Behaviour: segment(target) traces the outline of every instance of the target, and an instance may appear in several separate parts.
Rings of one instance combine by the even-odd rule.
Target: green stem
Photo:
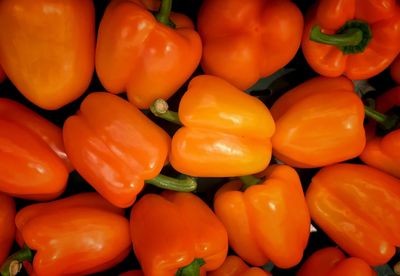
[[[150,110],[154,115],[163,119],[179,125],[182,125],[181,120],[180,122],[179,116],[177,112],[171,111],[170,112],[168,104],[165,100],[161,99],[156,99],[150,107]]]
[[[399,120],[399,117],[394,115],[392,116],[390,116],[383,114],[368,106],[364,106],[365,115],[370,118],[374,120],[384,127],[387,130],[392,130],[397,124]]]
[[[205,261],[201,258],[197,258],[190,264],[186,266],[181,268],[176,272],[175,276],[199,276],[200,274],[200,267],[205,264]]]
[[[5,262],[2,264],[0,272],[2,276],[13,276],[17,274],[20,271],[21,265],[23,261],[27,261],[32,262],[33,258],[33,254],[29,247],[28,248],[25,244],[24,247],[7,258]]]
[[[191,192],[197,189],[197,183],[195,179],[191,177],[186,176],[186,177],[182,179],[177,179],[160,174],[154,178],[147,180],[145,180],[145,183],[154,185],[155,186],[164,189],[182,192]]]
[[[155,16],[157,20],[163,24],[173,28],[175,28],[175,25],[169,18],[171,12],[172,4],[172,0],[162,0],[161,3],[160,8],[158,12]]]
[[[258,184],[262,182],[262,179],[256,177],[252,175],[246,175],[248,176],[243,176],[239,177],[240,179],[243,183],[242,188],[241,186],[241,191],[244,191],[251,186],[254,185]]]

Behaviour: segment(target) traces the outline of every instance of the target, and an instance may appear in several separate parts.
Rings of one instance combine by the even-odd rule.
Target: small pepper
[[[370,265],[375,266],[387,263],[396,252],[396,246],[400,246],[400,221],[396,218],[400,217],[400,180],[367,165],[353,164],[337,164],[322,168],[314,177],[306,193],[306,197],[312,220],[336,243],[347,253],[351,256],[363,259]]]
[[[13,198],[4,194],[0,193],[0,226],[1,224],[0,233],[0,265],[5,261],[13,244],[16,230],[15,224],[14,219],[15,221],[16,207]]]
[[[244,260],[251,265],[258,266],[264,265],[270,260],[278,267],[286,268],[294,266],[300,262],[309,237],[310,217],[299,177],[294,169],[285,165],[274,165],[265,170],[260,176],[266,179],[260,179],[249,176],[241,177],[242,181],[233,181],[221,187],[215,195],[214,206],[215,213],[225,226],[228,232],[230,247]]]
[[[187,90],[181,99],[178,113],[166,110],[168,107],[156,101],[150,110],[158,116],[183,124],[173,136],[171,146],[170,163],[177,171],[189,175],[203,177],[221,177],[246,175],[256,173],[265,169],[270,162],[272,149],[270,139],[275,130],[275,124],[267,107],[258,99],[249,95],[230,84],[226,81],[214,76],[202,75],[191,79]]]
[[[303,27],[303,17],[301,12],[295,4],[290,1],[284,0],[279,1],[263,0],[244,1],[238,0],[207,0],[202,2],[198,17],[197,25],[203,42],[203,53],[201,65],[206,74],[214,75],[223,78],[242,90],[248,89],[261,78],[271,75],[289,63],[295,55],[300,46]]]
[[[368,79],[380,73],[390,65],[400,50],[400,9],[397,0],[357,1],[327,0],[320,0],[312,7],[307,16],[302,41],[302,51],[309,65],[319,74],[328,77],[336,77],[343,74],[353,80]]]
[[[134,251],[145,275],[152,276],[193,276],[204,275],[206,271],[214,270],[222,265],[227,255],[228,247],[228,240],[227,233],[223,225],[208,206],[198,197],[190,193],[184,193],[165,191],[161,195],[153,194],[146,194],[133,206],[130,217],[131,235]]]
[[[328,247],[319,250],[313,253],[305,262],[295,276],[372,276],[376,275],[375,271],[363,260],[359,258],[352,257],[348,258],[343,254],[341,250],[336,247]]]
[[[0,56],[1,64],[7,76],[24,96],[29,100],[40,107],[46,109],[55,110],[73,101],[83,94],[91,81],[94,69],[95,29],[95,14],[93,0],[37,0],[33,1],[17,0],[5,0],[0,2],[0,25],[4,27],[0,28]]]
[[[196,187],[196,183],[191,177],[179,180],[172,179],[159,174],[166,161],[170,145],[170,138],[167,133],[148,118],[138,109],[127,101],[113,94],[102,92],[90,93],[83,101],[77,114],[70,117],[64,122],[63,134],[65,147],[72,164],[83,178],[108,200],[117,206],[123,208],[131,206],[135,200],[137,195],[142,189],[145,182],[166,188],[184,191],[193,191]]]
[[[37,251],[33,259],[33,270],[36,275],[54,275],[89,274],[105,270],[114,266],[127,257],[131,246],[128,220],[121,215],[122,210],[113,207],[98,195],[90,193],[47,203],[28,206],[18,212],[16,219],[16,224],[26,246],[20,251],[12,255],[3,266],[1,272],[5,273],[14,259],[20,262],[32,258],[31,248]]]
[[[251,268],[241,259],[237,256],[233,255],[229,255],[225,260],[223,264],[216,270],[212,271],[206,275],[211,276],[271,276],[271,273],[260,268],[256,267],[251,267]]]
[[[400,53],[391,65],[390,69],[390,73],[392,78],[396,83],[400,85]]]
[[[361,100],[354,91],[353,83],[348,79],[344,77],[333,78],[317,77],[307,81],[284,94],[272,105],[271,112],[276,124],[276,130],[272,138],[273,153],[278,159],[291,166],[302,168],[309,168],[320,167],[357,157],[365,147],[366,139],[363,125],[364,117],[364,106]]]
[[[182,14],[170,13],[172,0],[163,0],[159,11],[154,17],[147,2],[136,0],[113,0],[107,8],[99,26],[96,53],[96,71],[103,86],[112,93],[120,93],[126,91],[129,100],[141,109],[148,108],[156,98],[168,99],[177,91],[196,69],[200,61],[202,48],[200,37],[195,30],[191,19]]]

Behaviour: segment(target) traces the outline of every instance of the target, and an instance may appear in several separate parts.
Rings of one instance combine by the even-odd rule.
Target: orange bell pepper
[[[228,247],[228,240],[227,233],[223,225],[208,206],[201,199],[190,193],[184,193],[165,191],[161,195],[153,194],[146,194],[133,206],[130,217],[131,235],[134,251],[145,275],[150,276],[167,276],[171,275],[190,276],[204,275],[206,271],[214,270],[222,265],[227,255]]]
[[[319,250],[315,252],[307,259],[298,272],[295,276],[372,276],[376,275],[375,271],[362,259],[352,257],[348,258],[343,254],[341,250],[335,247],[328,247]]]
[[[261,78],[272,74],[288,64],[295,55],[300,46],[303,27],[303,17],[301,12],[295,4],[287,0],[280,1],[262,0],[243,1],[239,0],[204,0],[199,11],[197,26],[203,42],[203,53],[201,65],[206,74],[218,76],[228,81],[242,90],[249,88]]]
[[[380,73],[390,65],[400,50],[400,9],[396,0],[360,1],[320,0],[310,11],[305,21],[305,26],[302,43],[302,51],[309,65],[319,74],[328,77],[336,77],[343,74],[353,80],[368,79]]]
[[[90,193],[43,204],[31,205],[19,211],[16,217],[16,224],[27,247],[12,255],[1,269],[8,269],[11,260],[22,262],[24,255],[32,258],[31,248],[37,251],[33,259],[33,270],[36,275],[84,275],[98,272],[113,267],[128,256],[131,246],[128,220],[121,215],[122,211],[112,206],[99,196],[93,193]]]
[[[0,266],[4,262],[7,257],[12,246],[14,241],[15,233],[16,229],[14,219],[15,221],[16,207],[13,198],[1,193],[0,194],[0,225],[2,226],[0,230]]]
[[[223,264],[216,270],[212,271],[206,275],[209,276],[272,276],[270,275],[272,274],[267,271],[262,270],[261,268],[255,267],[251,267],[251,268],[241,259],[237,256],[233,255],[229,255],[225,260]]]
[[[388,262],[395,253],[396,247],[400,245],[400,221],[394,218],[400,217],[400,180],[367,165],[353,164],[337,164],[323,168],[314,176],[306,194],[306,198],[313,221],[336,243],[351,256],[363,259],[372,266],[380,265]]]
[[[68,176],[68,171],[63,162],[45,142],[33,132],[18,124],[1,118],[0,123],[0,191],[16,197],[35,200],[48,200],[56,198],[64,191]]]
[[[64,142],[67,153],[74,167],[84,179],[109,201],[119,207],[125,208],[133,204],[137,195],[143,188],[144,182],[159,185],[164,180],[172,182],[164,187],[185,191],[195,190],[194,180],[189,178],[180,181],[173,187],[174,183],[167,178],[159,174],[166,161],[170,144],[170,138],[166,132],[150,120],[138,109],[130,103],[115,95],[103,92],[90,93],[82,103],[79,111],[65,121],[63,131]]]
[[[202,177],[238,176],[256,173],[265,169],[270,162],[272,149],[270,139],[275,129],[275,125],[269,110],[260,100],[247,94],[220,78],[207,75],[201,75],[192,79],[187,90],[180,101],[178,114],[171,111],[166,112],[164,107],[157,100],[150,110],[157,116],[164,117],[169,116],[174,118],[175,122],[179,121],[184,125],[173,136],[171,147],[170,163],[178,171],[185,174]]]
[[[177,91],[196,69],[200,61],[202,48],[200,36],[194,29],[191,19],[182,14],[172,13],[169,19],[172,0],[163,0],[159,12],[154,16],[145,1],[133,0],[113,0],[107,8],[99,26],[96,53],[96,70],[100,80],[106,90],[115,93],[127,92],[128,99],[139,108],[148,108],[156,98],[167,99]]]
[[[12,122],[28,130],[44,141],[56,154],[60,158],[61,158],[69,170],[72,171],[72,167],[67,156],[65,152],[63,141],[62,132],[61,128],[52,123],[28,108],[21,104],[15,101],[8,99],[4,98],[0,98],[0,117],[5,120]]]
[[[271,112],[276,124],[276,131],[272,138],[273,154],[283,162],[294,167],[307,168],[320,167],[357,157],[365,147],[366,139],[363,125],[364,117],[364,107],[360,98],[355,94],[353,85],[351,81],[343,77],[334,78],[316,77],[298,86],[281,96],[272,106]]]
[[[368,116],[374,119],[368,122],[366,128],[368,131],[369,138],[363,151],[359,157],[364,163],[381,170],[394,176],[400,178],[400,130],[394,130],[390,132],[382,137],[375,134],[377,123],[384,124],[384,128],[390,128],[395,125],[398,118],[381,114],[387,113],[392,108],[396,106],[400,106],[400,86],[390,89],[383,94],[376,98],[376,105],[375,109],[378,113],[370,109],[366,109]]]
[[[215,195],[214,206],[215,213],[225,226],[228,232],[230,247],[244,260],[251,265],[258,266],[264,265],[270,260],[278,267],[286,268],[294,266],[300,262],[309,237],[310,217],[299,177],[295,170],[285,165],[270,166],[262,175],[266,178],[256,185],[246,186],[246,177],[242,179],[245,185],[240,181],[233,181],[221,187]]]
[[[5,0],[0,3],[0,55],[1,64],[6,74],[22,94],[29,100],[40,107],[46,109],[57,109],[73,101],[83,94],[89,85],[94,71],[95,27],[95,14],[92,0],[38,0],[34,1],[18,0]]]
[[[400,53],[391,65],[390,69],[390,73],[393,80],[398,84],[400,84]]]

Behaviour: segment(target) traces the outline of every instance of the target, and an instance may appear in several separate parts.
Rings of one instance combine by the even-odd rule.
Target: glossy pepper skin
[[[48,200],[55,199],[64,191],[68,176],[68,170],[64,163],[44,141],[34,133],[19,124],[1,118],[0,121],[0,191],[13,196],[26,199],[37,200]]]
[[[16,207],[13,198],[7,195],[0,193],[0,223],[2,226],[0,230],[0,264],[2,264],[8,256],[14,241],[15,233],[16,229],[14,219],[15,221]]]
[[[251,265],[258,266],[264,265],[270,260],[278,267],[286,268],[294,266],[300,262],[309,237],[310,217],[298,174],[293,168],[285,165],[273,165],[261,174],[266,178],[261,183],[247,188],[244,192],[240,191],[243,184],[241,181],[233,181],[223,186],[217,191],[214,201],[214,210],[219,219],[223,222],[228,232],[230,246],[241,258]]]
[[[1,64],[8,77],[25,97],[32,102],[42,108],[52,110],[57,109],[73,101],[83,94],[89,85],[94,69],[95,29],[95,19],[94,6],[92,0],[75,1],[71,0],[40,0],[36,1],[22,0],[6,0],[0,2],[0,25],[3,26],[0,31],[0,56]]]
[[[378,74],[388,67],[399,52],[400,48],[400,11],[398,3],[394,0],[384,0],[374,1],[370,0],[362,1],[349,0],[351,1],[333,0],[320,0],[309,12],[305,21],[305,26],[302,43],[302,51],[308,63],[318,74],[329,77],[335,77],[344,75],[353,80],[367,79]],[[339,47],[310,40],[311,31],[313,27],[319,26],[323,34],[336,34],[349,21],[355,19],[360,20],[368,24],[371,31],[371,39],[363,51],[356,53],[351,51],[348,53],[343,52]],[[367,39],[368,35],[363,34],[362,39]]]
[[[187,80],[197,67],[200,61],[202,47],[200,37],[194,29],[191,19],[182,14],[172,13],[170,18],[177,27],[173,28],[158,21],[143,2],[138,0],[113,0],[107,8],[100,24],[96,50],[96,71],[103,86],[112,93],[120,93],[126,91],[129,100],[139,108],[143,109],[148,108],[156,98],[167,99],[174,94],[183,83]]]
[[[170,139],[167,133],[155,124],[133,105],[113,94],[102,92],[90,93],[83,101],[77,114],[68,118],[64,124],[63,134],[66,151],[74,167],[86,181],[96,189],[99,193],[116,206],[124,208],[131,206],[144,185],[144,180],[152,178],[159,174],[167,158],[170,144]]]
[[[393,80],[398,84],[400,84],[400,53],[391,65],[390,69],[390,73]]]
[[[256,267],[251,267],[251,268],[241,259],[237,256],[233,255],[229,255],[225,260],[223,264],[216,270],[212,271],[206,275],[211,276],[271,276],[271,273],[267,272],[260,268]]]
[[[202,3],[199,13],[197,25],[203,42],[203,53],[201,65],[206,74],[218,76],[228,81],[242,90],[249,88],[261,78],[272,74],[287,64],[295,55],[300,45],[303,27],[303,17],[301,11],[291,1],[257,0],[246,1],[234,0],[207,0]]]
[[[362,152],[366,142],[365,131],[363,126],[364,114],[364,107],[360,98],[355,94],[352,82],[344,77],[333,78],[317,77],[307,81],[284,94],[272,105],[271,112],[276,124],[276,130],[272,138],[273,154],[283,162],[294,167],[307,168],[320,167],[357,157]]]
[[[228,245],[227,231],[212,211],[201,199],[190,193],[184,193],[165,191],[160,195],[154,194],[146,194],[133,206],[130,218],[131,234],[134,251],[145,275],[152,276],[172,276],[181,268],[190,264],[197,258],[202,258],[206,263],[200,267],[202,276],[207,271],[215,270],[222,265],[227,255]]]
[[[27,246],[37,252],[34,257],[33,264],[34,272],[38,275],[69,275],[73,274],[84,275],[101,271],[114,266],[124,259],[130,251],[129,221],[105,203],[91,205],[90,203],[74,206],[57,207],[57,202],[52,202],[44,208],[42,206],[35,210],[34,204],[26,208],[31,208],[29,212],[22,210],[18,213],[16,218],[17,226]]]
[[[351,256],[363,259],[372,266],[384,264],[395,254],[395,247],[400,245],[400,222],[396,219],[400,214],[400,180],[367,165],[353,164],[337,164],[322,168],[314,177],[306,193],[306,198],[313,221],[336,243]]]
[[[370,120],[366,126],[368,138],[366,146],[360,156],[360,158],[364,163],[381,170],[394,176],[400,178],[400,129],[394,130],[383,136],[376,136],[375,132],[377,125],[376,121]],[[376,110],[381,113],[385,113],[395,106],[400,106],[400,86],[390,89],[376,98],[375,107]]]
[[[62,132],[61,128],[57,126],[43,117],[21,104],[13,100],[4,98],[0,98],[0,116],[1,118],[14,123],[28,130],[43,140],[64,162],[70,171],[72,171],[72,167],[65,151],[63,141]]]
[[[297,276],[373,276],[377,274],[374,271],[364,260],[357,258],[352,257],[348,258],[343,254],[341,250],[336,247],[328,247],[319,250],[313,253],[306,261],[302,266],[296,275]]]
[[[271,158],[271,144],[270,139],[275,129],[275,124],[267,107],[259,100],[239,90],[224,80],[213,76],[202,75],[194,78],[189,84],[188,89],[181,99],[178,112],[179,118],[183,125],[173,136],[171,147],[170,162],[173,167],[180,172],[188,175],[213,177],[220,176],[233,176],[246,175],[259,172],[266,168]]]

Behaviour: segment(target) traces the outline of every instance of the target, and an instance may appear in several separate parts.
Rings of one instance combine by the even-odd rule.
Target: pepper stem
[[[150,107],[150,111],[156,116],[163,119],[176,124],[178,125],[182,125],[181,121],[180,121],[178,113],[174,111],[170,111],[169,108],[168,104],[165,100],[161,99],[156,99]]]
[[[364,106],[365,115],[379,123],[381,125],[387,130],[391,130],[395,127],[399,120],[399,117],[394,115],[393,116],[389,116],[381,113],[377,111],[369,106]]]
[[[262,179],[256,177],[252,175],[246,175],[248,176],[243,176],[239,177],[240,179],[243,183],[242,188],[241,186],[241,191],[244,191],[251,186],[258,184],[262,182]]]
[[[31,250],[28,246],[24,245],[24,247],[7,258],[6,260],[1,267],[0,274],[1,272],[1,276],[14,276],[19,273],[20,270],[22,266],[22,261],[27,261],[32,262],[33,258],[33,254]]]
[[[186,177],[182,179],[177,179],[160,174],[154,178],[147,180],[145,180],[145,183],[154,185],[155,186],[164,189],[176,191],[181,192],[191,192],[197,189],[197,183],[195,179],[191,177],[187,176]]]
[[[170,27],[175,28],[175,25],[169,18],[171,12],[172,4],[172,0],[162,0],[161,3],[160,8],[158,12],[155,16],[158,21],[163,24]]]
[[[325,44],[332,45],[338,47],[345,54],[354,54],[363,52],[369,43],[372,37],[372,32],[368,24],[368,23],[358,20],[349,20],[340,28],[336,34],[328,34],[322,33],[320,26],[313,26],[310,33],[310,40],[320,43]]]
[[[175,276],[199,276],[200,274],[200,267],[205,264],[205,261],[201,258],[196,258],[192,263],[186,266],[181,268],[176,272]]]

